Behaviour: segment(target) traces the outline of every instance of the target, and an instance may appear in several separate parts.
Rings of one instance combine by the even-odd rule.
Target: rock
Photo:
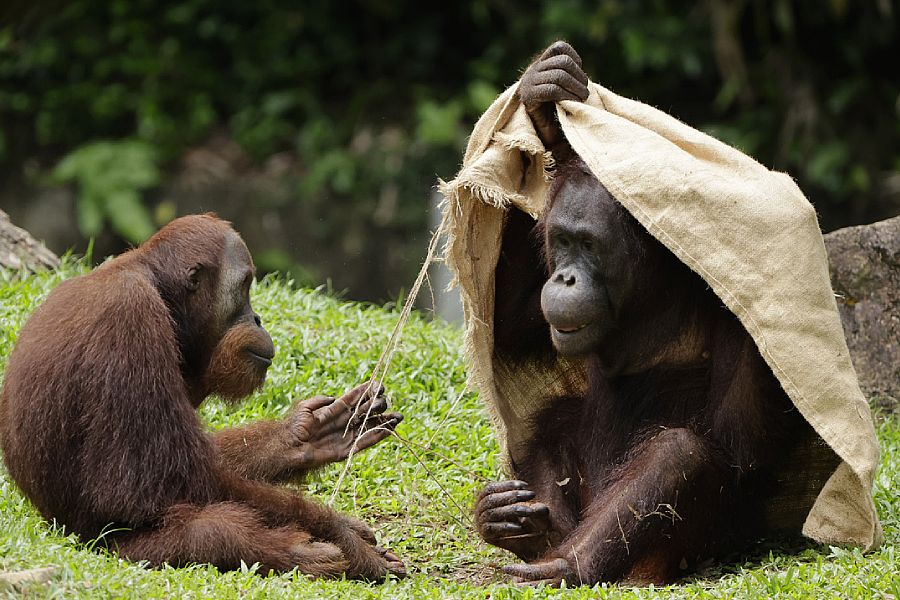
[[[59,574],[62,570],[57,566],[51,566],[23,571],[9,572],[0,572],[0,590],[13,591],[31,585],[37,585],[49,582]]]
[[[14,269],[26,268],[32,270],[43,268],[55,268],[59,266],[59,259],[40,242],[36,240],[26,231],[12,224],[7,214],[0,209],[0,267]]]
[[[861,388],[874,404],[896,411],[900,402],[900,216],[890,219],[872,224],[841,229],[825,235],[825,242],[829,257],[831,278],[852,360],[858,375]]]

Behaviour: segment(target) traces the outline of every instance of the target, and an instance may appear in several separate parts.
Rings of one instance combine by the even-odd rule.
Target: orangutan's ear
[[[201,264],[196,264],[187,269],[186,286],[189,291],[194,292],[199,288],[204,270]]]

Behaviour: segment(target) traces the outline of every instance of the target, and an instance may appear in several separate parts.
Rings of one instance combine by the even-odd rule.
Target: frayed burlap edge
[[[646,169],[625,171],[627,185],[622,185],[621,160],[605,153],[605,148],[594,141],[607,135],[622,123],[584,111],[600,109],[661,137],[666,152],[685,153],[714,166],[747,170],[747,185],[758,186],[772,196],[792,197],[799,208],[800,231],[821,241],[814,213],[788,176],[769,172],[748,157],[652,108],[615,95],[591,83],[593,105],[562,103],[559,117],[570,141],[595,174],[651,233],[704,278],[750,331],[763,355],[802,414],[844,460],[822,490],[804,525],[804,534],[821,542],[859,545],[868,550],[879,545],[882,536],[870,491],[878,454],[871,417],[859,391],[841,333],[833,342],[835,356],[822,355],[820,368],[827,370],[829,361],[852,383],[838,381],[827,402],[846,402],[841,414],[858,413],[859,423],[849,423],[859,435],[845,440],[846,421],[828,422],[836,414],[832,404],[820,415],[821,395],[813,394],[808,398],[792,380],[789,371],[767,348],[766,326],[756,323],[752,311],[743,307],[739,296],[709,271],[631,197]],[[545,183],[552,177],[553,165],[529,125],[523,125],[523,114],[512,86],[485,112],[473,132],[460,173],[452,182],[441,182],[440,188],[446,199],[445,215],[448,240],[444,254],[459,283],[466,319],[465,352],[471,385],[476,386],[491,411],[505,457],[516,440],[516,431],[523,427],[522,414],[511,414],[508,400],[497,387],[492,355],[493,272],[496,267],[506,208],[513,205],[537,217],[543,206],[543,197],[535,198],[543,188],[532,186],[531,193],[523,193],[515,178],[528,182],[517,170],[522,152],[538,163]],[[836,306],[830,309],[838,326]],[[594,128],[586,140],[584,132]]]

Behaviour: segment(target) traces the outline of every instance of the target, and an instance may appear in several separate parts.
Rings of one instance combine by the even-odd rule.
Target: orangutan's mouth
[[[585,328],[589,324],[582,324],[582,325],[571,327],[553,327],[558,333],[567,334],[575,333]]]
[[[256,362],[263,366],[267,367],[272,364],[272,357],[263,355],[249,349],[245,352]]]

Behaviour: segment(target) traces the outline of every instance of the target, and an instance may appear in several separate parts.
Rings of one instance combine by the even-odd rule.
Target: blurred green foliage
[[[53,177],[60,182],[76,182],[81,189],[77,202],[78,226],[85,235],[96,236],[102,231],[105,220],[109,220],[113,228],[127,240],[134,243],[144,240],[154,232],[155,228],[148,211],[141,202],[140,192],[159,183],[160,175],[156,165],[153,148],[145,142],[137,140],[90,142],[79,147],[64,157],[53,170]]]
[[[58,175],[79,184],[80,227],[91,234],[106,220],[122,235],[133,240],[147,235],[149,214],[138,202],[141,191],[159,181],[156,165],[169,166],[188,148],[225,129],[256,162],[283,151],[294,155],[304,174],[293,202],[308,204],[332,236],[367,235],[375,228],[386,235],[403,236],[425,227],[424,197],[437,176],[455,173],[467,133],[479,114],[502,89],[514,81],[533,55],[556,38],[568,38],[582,54],[587,72],[609,88],[654,105],[745,150],[766,165],[792,173],[818,207],[825,228],[878,218],[896,212],[900,196],[900,5],[894,0],[706,0],[702,2],[556,0],[552,2],[485,0],[429,5],[407,0],[297,3],[283,0],[237,3],[214,0],[76,0],[53,3],[26,21],[0,26],[0,165],[5,171],[35,160]]]

